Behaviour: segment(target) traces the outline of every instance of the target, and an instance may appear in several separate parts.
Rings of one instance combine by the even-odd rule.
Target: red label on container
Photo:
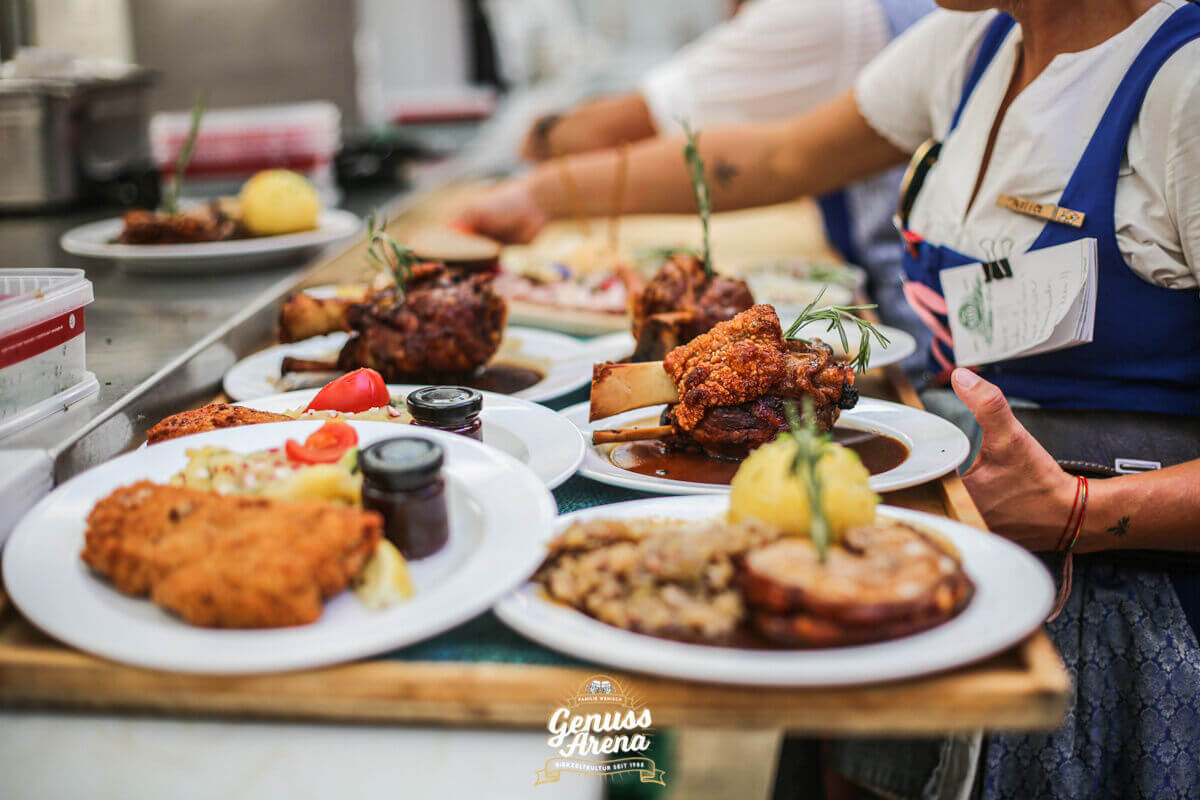
[[[83,307],[0,337],[0,368],[4,368],[31,358],[67,342],[84,332],[84,312]]]

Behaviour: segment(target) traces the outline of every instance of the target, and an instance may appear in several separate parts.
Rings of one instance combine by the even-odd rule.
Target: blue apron
[[[1200,798],[1200,647],[1169,577],[1161,571],[1123,568],[1107,560],[1077,559],[1075,586],[1062,615],[1046,626],[1072,676],[1074,692],[1063,727],[1044,735],[1000,734],[989,737],[985,757],[984,797],[990,800],[1013,798]],[[1114,192],[1131,128],[1157,71],[1182,45],[1200,37],[1200,7],[1188,5],[1177,10],[1147,42],[1118,87],[1058,203],[1086,215],[1082,230],[1049,221],[1030,250],[1094,236],[1098,246],[1098,291],[1094,342],[1049,354],[1003,362],[983,372],[1009,395],[1056,407],[1107,408],[1200,414],[1200,295],[1149,285],[1131,272],[1118,249],[1114,225]],[[932,243],[918,242],[905,255],[906,276],[940,293],[939,270],[980,260]],[[952,134],[974,88],[1015,23],[1001,13],[986,31],[947,136]]]
[[[1097,239],[1099,266],[1094,338],[1091,343],[1051,353],[993,364],[981,372],[1010,396],[1028,399],[1046,407],[1118,409],[1200,415],[1200,293],[1194,290],[1175,290],[1148,284],[1130,270],[1119,250],[1115,234],[1114,205],[1117,179],[1131,131],[1147,91],[1160,67],[1184,44],[1200,37],[1200,6],[1186,5],[1177,10],[1149,40],[1120,83],[1057,205],[1086,213],[1082,229],[1048,221],[1030,251],[1089,237]],[[941,293],[940,270],[981,260],[933,243],[918,242],[905,253],[904,268],[907,277]],[[1015,22],[1003,13],[995,18],[983,39],[946,138],[951,137],[975,87]],[[939,369],[931,357],[931,371]],[[935,340],[933,347],[945,347]]]

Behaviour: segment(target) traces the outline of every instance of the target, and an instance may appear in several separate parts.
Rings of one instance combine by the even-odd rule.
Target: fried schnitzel
[[[381,539],[382,519],[378,513],[338,507],[324,502],[282,502],[260,497],[228,495],[143,481],[118,489],[98,503],[88,517],[82,561],[109,578],[122,593],[149,597],[160,606],[199,626],[233,628],[264,628],[308,624],[320,618],[323,601],[342,591],[368,560]]]
[[[196,409],[183,412],[164,418],[147,432],[147,443],[152,444],[184,436],[214,430],[245,425],[274,422],[290,421],[295,418],[285,415],[221,403],[213,403]]]

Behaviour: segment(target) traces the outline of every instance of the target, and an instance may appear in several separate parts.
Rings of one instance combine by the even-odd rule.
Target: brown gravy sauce
[[[609,457],[614,466],[639,474],[689,482],[729,485],[741,462],[717,459],[700,452],[671,452],[658,440],[620,443],[611,450]],[[901,465],[909,457],[909,450],[902,442],[886,435],[852,429],[834,428],[833,440],[856,452],[871,475],[883,473]]]
[[[544,379],[544,373],[536,369],[519,365],[500,362],[488,364],[481,372],[464,379],[461,384],[475,389],[503,394],[510,394],[531,387]]]

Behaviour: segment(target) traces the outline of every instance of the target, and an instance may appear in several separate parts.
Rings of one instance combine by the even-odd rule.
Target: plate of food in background
[[[702,494],[727,493],[734,474],[742,462],[738,455],[714,455],[674,429],[650,438],[628,439],[624,441],[592,441],[597,432],[659,429],[667,404],[652,406],[589,422],[589,402],[562,409],[561,414],[580,428],[589,443],[579,469],[580,474],[601,483],[658,494]],[[936,415],[904,405],[872,398],[860,398],[854,408],[841,411],[830,432],[834,440],[855,452],[869,473],[872,491],[888,492],[920,485],[957,469],[969,455],[970,442],[957,427]],[[730,419],[731,434],[739,422]]]
[[[61,237],[60,246],[72,255],[120,262],[130,271],[160,274],[182,274],[274,266],[313,256],[324,247],[341,242],[358,233],[362,222],[352,213],[335,209],[322,209],[317,191],[302,175],[286,170],[273,169],[259,172],[246,181],[238,197],[225,197],[184,207],[169,197],[160,210],[134,209],[120,217],[87,224],[68,231]]]
[[[541,644],[574,657],[631,670],[680,679],[757,686],[825,686],[867,684],[915,677],[964,665],[1003,651],[1040,627],[1052,605],[1055,587],[1045,567],[1028,551],[1000,537],[935,515],[877,504],[864,472],[849,453],[808,429],[760,449],[747,460],[730,496],[652,498],[598,507],[560,517],[541,567],[523,586],[496,605],[495,612],[510,627]]]
[[[599,481],[637,490],[676,494],[726,492],[737,466],[749,453],[790,429],[789,413],[800,413],[853,449],[867,467],[874,491],[887,491],[917,485],[956,469],[969,454],[969,442],[953,424],[917,408],[859,396],[855,376],[873,361],[873,350],[883,335],[878,327],[841,309],[807,309],[786,332],[771,305],[755,305],[668,352],[665,361],[596,364],[593,372],[590,400],[561,411],[592,440],[580,473]],[[813,327],[843,343],[842,350],[855,350],[848,357],[808,332]],[[857,344],[849,348],[848,324],[858,328]]]
[[[551,494],[534,472],[510,456],[464,436],[373,421],[303,420],[212,431],[164,442],[116,458],[63,483],[28,513],[5,545],[3,579],[10,598],[33,624],[57,639],[91,653],[148,668],[197,673],[255,673],[310,668],[380,653],[433,636],[482,612],[529,575],[538,562],[556,511]]]
[[[387,232],[387,223],[372,216],[368,221],[366,256],[369,279],[361,294],[337,290],[319,297],[301,290],[285,298],[279,311],[279,344],[238,361],[226,374],[223,387],[231,398],[241,401],[280,392],[323,385],[337,375],[362,368],[374,369],[389,383],[437,385],[455,384],[535,401],[548,400],[587,385],[593,361],[627,357],[627,342],[620,334],[583,341],[560,333],[508,325],[508,302],[494,290],[495,272],[488,260],[462,260],[444,255],[434,261],[398,241]]]
[[[591,336],[627,330],[630,272],[629,260],[606,239],[594,236],[559,237],[550,245],[509,246],[503,249],[500,258],[500,271],[496,279],[497,290],[509,301],[511,321],[519,324],[550,329],[576,335]]]
[[[390,383],[453,384],[536,402],[549,400],[588,385],[594,362],[628,356],[627,339],[621,334],[582,341],[563,334],[509,325],[497,341],[493,354],[469,372],[455,362],[449,372],[437,369],[435,352],[419,358],[429,367],[413,372],[388,370],[388,365],[375,358],[357,359],[361,351],[352,347],[352,334],[337,332],[267,348],[236,363],[224,376],[224,392],[237,402],[324,384],[342,373],[367,366],[381,372]],[[449,316],[450,323],[462,329],[462,339],[477,337],[484,332],[467,318]]]
[[[321,389],[302,390],[262,397],[234,405],[215,403],[167,417],[147,431],[148,445],[214,429],[299,419],[370,420],[434,428],[471,436],[512,456],[530,468],[552,490],[576,472],[584,456],[587,446],[579,429],[567,419],[542,405],[512,397],[456,386],[386,385],[378,373],[363,369],[340,377]]]

